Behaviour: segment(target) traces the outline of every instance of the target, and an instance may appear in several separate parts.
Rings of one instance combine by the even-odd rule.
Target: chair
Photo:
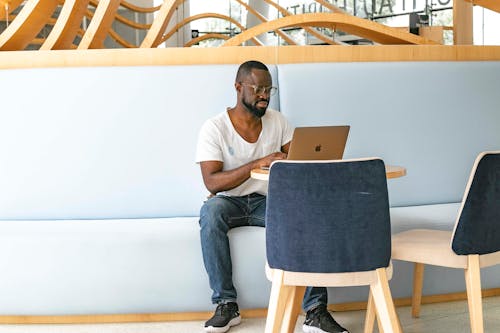
[[[272,285],[265,332],[293,332],[306,286],[348,286],[369,285],[380,323],[386,333],[401,331],[388,284],[392,271],[390,263],[391,241],[389,209],[385,168],[382,159],[368,159],[325,161],[278,161],[273,163],[270,169],[266,217],[266,241],[267,261],[266,274]]]
[[[436,230],[416,229],[407,231],[394,235],[392,239],[392,259],[414,262],[414,283],[412,299],[412,316],[419,317],[423,282],[424,264],[464,269],[471,329],[472,333],[483,333],[483,321],[481,295],[480,268],[500,264],[500,151],[495,152],[483,152],[477,158],[472,169],[453,232]]]

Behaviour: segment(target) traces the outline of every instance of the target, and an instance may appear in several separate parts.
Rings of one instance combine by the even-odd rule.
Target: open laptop
[[[332,126],[310,127],[297,127],[294,131],[287,158],[290,160],[327,160],[342,159],[349,132],[351,126],[345,125],[343,126]]]

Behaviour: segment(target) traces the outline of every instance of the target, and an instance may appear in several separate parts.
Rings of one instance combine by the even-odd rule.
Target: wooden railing
[[[219,13],[203,13],[186,18],[175,24],[169,24],[177,8],[186,0],[165,0],[161,6],[142,8],[131,4],[124,0],[28,0],[24,3],[20,0],[0,0],[0,19],[8,23],[8,27],[0,33],[0,50],[25,50],[30,45],[39,45],[39,50],[104,48],[104,40],[108,36],[116,41],[119,46],[127,48],[155,48],[167,41],[176,33],[195,20],[210,18],[226,21],[238,29],[238,35],[231,37],[215,33],[203,35],[187,42],[183,46],[191,46],[206,39],[222,39],[224,45],[240,45],[250,41],[255,45],[264,45],[257,39],[260,34],[274,31],[285,45],[295,45],[299,44],[283,28],[299,27],[322,43],[330,45],[345,44],[333,38],[334,32],[340,31],[381,44],[412,44],[416,45],[437,44],[434,41],[364,19],[352,16],[324,0],[315,1],[331,13],[315,13],[294,15],[271,0],[263,0],[270,6],[277,10],[282,17],[272,20],[267,18],[242,0],[234,0],[262,23],[249,29],[233,18]],[[142,41],[133,43],[112,28],[113,22],[118,22],[132,31],[141,31],[146,32]],[[154,18],[151,23],[142,23],[126,18],[117,11],[120,7],[143,15],[154,13]],[[39,36],[41,29],[47,26],[52,27],[47,37]],[[56,8],[59,10],[57,16],[54,20]],[[168,25],[173,27],[166,31]]]

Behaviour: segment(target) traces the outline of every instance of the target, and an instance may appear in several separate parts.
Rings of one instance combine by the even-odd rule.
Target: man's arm
[[[286,154],[288,154],[289,149],[290,145],[290,142],[287,143],[283,146],[281,147],[281,151]]]
[[[273,161],[277,160],[286,159],[286,152],[276,152],[262,158],[243,165],[232,170],[222,171],[223,167],[223,162],[217,161],[204,161],[200,162],[201,171],[204,183],[207,189],[213,194],[223,191],[226,191],[234,188],[240,185],[250,177],[250,173],[252,169],[264,167],[268,167]],[[288,151],[289,144],[282,147],[282,151]]]

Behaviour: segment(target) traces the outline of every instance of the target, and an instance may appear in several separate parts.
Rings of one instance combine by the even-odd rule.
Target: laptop
[[[329,160],[342,159],[349,132],[351,126],[345,125],[343,126],[332,126],[310,127],[297,127],[294,131],[287,158],[290,160]]]

